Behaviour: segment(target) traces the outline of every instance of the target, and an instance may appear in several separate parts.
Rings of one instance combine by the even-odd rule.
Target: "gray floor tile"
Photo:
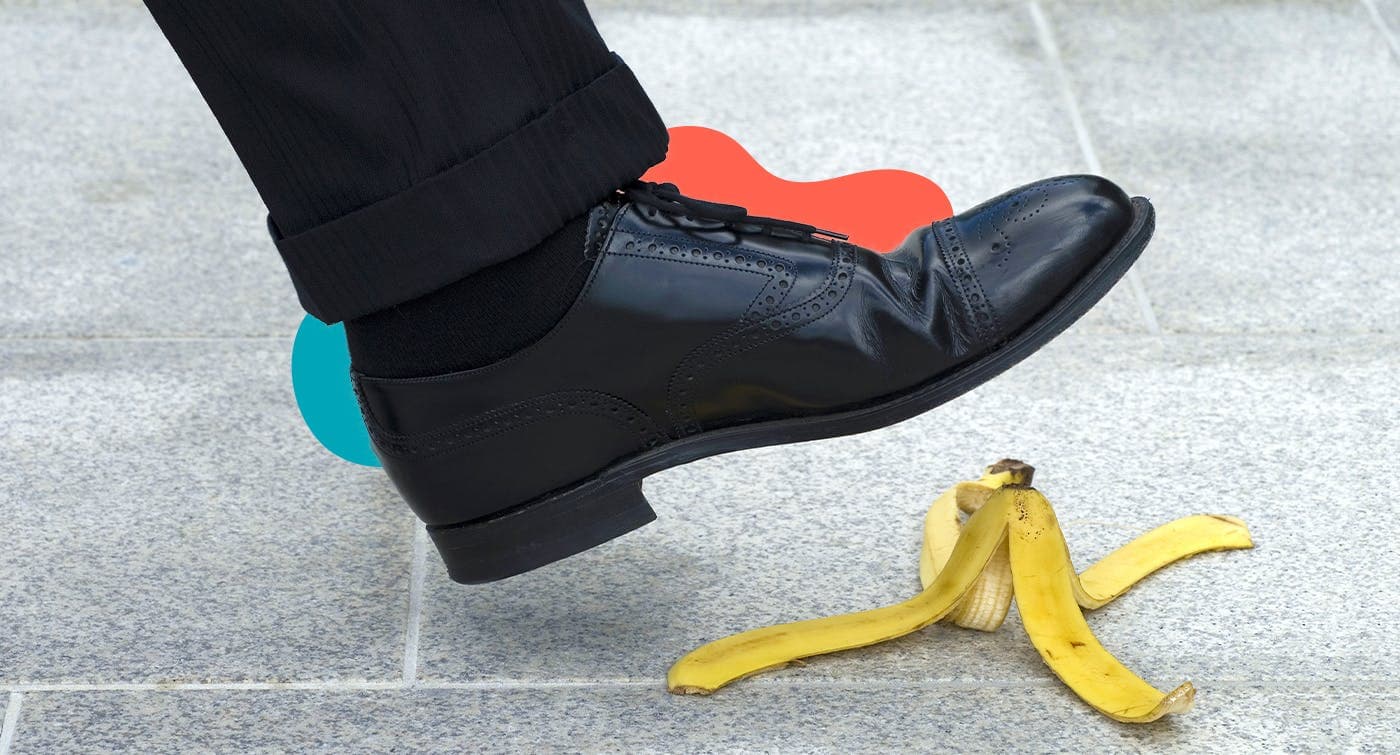
[[[1042,469],[1038,482],[1056,504],[1081,567],[1158,523],[1201,512],[1235,514],[1251,524],[1259,547],[1255,551],[1209,555],[1170,568],[1090,619],[1106,644],[1133,668],[1164,688],[1184,680],[1395,679],[1400,655],[1384,629],[1400,620],[1400,607],[1365,596],[1400,584],[1399,529],[1376,486],[1344,484],[1400,444],[1400,427],[1389,408],[1400,401],[1394,338],[1322,339],[1083,337],[1064,338],[1001,379],[925,416],[883,431],[843,439],[750,451],[691,464],[651,478],[646,487],[660,521],[586,554],[501,583],[468,588],[451,584],[434,558],[425,599],[421,672],[427,679],[662,679],[670,662],[704,641],[755,626],[881,605],[907,597],[916,589],[915,557],[922,514],[935,492],[1005,454],[1027,459]],[[998,634],[982,634],[940,626],[890,644],[820,659],[771,677],[985,681],[1046,679],[1047,674],[1013,617]]]
[[[1389,272],[1397,251],[1396,228],[1400,226],[1400,128],[1400,68],[1364,7],[1358,2],[1263,3],[1163,2],[1050,3],[1052,21],[1105,170],[1152,197],[1159,210],[1157,239],[1142,268],[1162,325],[1171,331],[1393,332],[1400,318],[1400,278]]]
[[[26,94],[9,98],[0,121],[0,143],[7,145],[0,180],[0,242],[8,262],[0,272],[0,300],[6,301],[0,336],[69,335],[291,335],[301,316],[295,295],[265,230],[262,205],[231,149],[172,50],[140,3],[86,7],[6,5],[0,15],[0,89]]]
[[[817,15],[846,15],[856,12],[881,12],[908,13],[911,9],[938,10],[967,5],[956,0],[589,0],[587,6],[595,15],[616,10],[642,11],[692,16],[763,17],[805,18]],[[1009,7],[1019,5],[1018,0],[983,0],[978,7]]]
[[[4,751],[8,746],[13,737],[12,729],[14,725],[14,721],[9,720],[10,712],[10,702],[14,695],[0,693],[0,751]],[[20,711],[16,709],[15,714],[16,718]]]
[[[1384,475],[1399,444],[1400,278],[1387,276],[1400,204],[1400,63],[1363,3],[1082,2],[1043,0],[1105,172],[1159,206],[1159,232],[1141,267],[1164,327],[1193,336],[1145,337],[1135,301],[1122,286],[1071,335],[1005,377],[928,416],[873,434],[707,459],[647,481],[659,522],[587,554],[496,585],[454,586],[430,553],[419,659],[424,688],[226,689],[56,691],[91,684],[398,679],[406,636],[412,520],[380,473],[337,462],[314,443],[297,417],[287,377],[288,340],[104,340],[100,336],[292,334],[301,312],[262,226],[262,204],[182,68],[137,0],[0,1],[0,90],[23,92],[0,109],[0,244],[10,262],[0,276],[0,721],[10,688],[24,689],[12,752],[589,750],[593,751],[1339,751],[1400,749],[1400,655],[1389,629],[1399,623],[1400,553]],[[594,0],[599,27],[649,88],[668,123],[711,125],[739,138],[770,171],[811,180],[879,166],[911,169],[937,180],[960,210],[1020,182],[1085,167],[1026,4],[823,0]],[[744,681],[710,699],[669,697],[661,688],[668,663],[703,641],[753,626],[886,604],[913,593],[919,518],[937,490],[1003,454],[1036,462],[1081,567],[1154,524],[1203,510],[1235,514],[1250,522],[1259,547],[1176,564],[1089,619],[1106,646],[1160,688],[1191,678],[1202,689],[1195,712],[1162,724],[1131,728],[1105,721],[1058,686],[1025,639],[1015,613],[995,635],[944,627]],[[1397,0],[1374,0],[1393,35],[1400,31]],[[96,341],[20,340],[38,336],[99,336]]]
[[[29,694],[13,753],[142,751],[147,752],[523,752],[906,752],[947,751],[970,752],[1227,752],[1384,750],[1400,746],[1392,721],[1400,711],[1400,693],[1393,687],[1225,687],[1201,693],[1195,710],[1165,722],[1137,727],[1114,723],[1086,708],[1059,686],[1002,689],[910,688],[839,688],[803,685],[732,693],[707,699],[674,697],[654,688],[622,687],[374,692],[153,692]]]
[[[1400,40],[1400,0],[1373,0],[1383,26],[1382,32]],[[1400,56],[1400,50],[1396,50],[1398,56]]]
[[[0,689],[7,683],[398,678],[404,641],[412,521],[378,472],[339,462],[318,446],[300,422],[290,390],[285,339],[242,341],[131,342],[0,341],[0,543]]]

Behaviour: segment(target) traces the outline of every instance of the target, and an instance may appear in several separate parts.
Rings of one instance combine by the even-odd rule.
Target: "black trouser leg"
[[[147,5],[214,112],[268,207],[278,245],[306,310],[328,323],[359,316],[432,292],[480,269],[525,252],[602,198],[665,157],[665,127],[626,65],[608,51],[580,0],[149,0]]]

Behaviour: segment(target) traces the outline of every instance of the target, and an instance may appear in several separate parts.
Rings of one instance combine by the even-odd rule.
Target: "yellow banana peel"
[[[737,679],[807,657],[874,644],[905,635],[941,620],[986,632],[1002,625],[1014,596],[1028,636],[1052,671],[1072,690],[1093,707],[1118,721],[1141,723],[1190,709],[1195,694],[1189,681],[1163,694],[1122,665],[1093,636],[1080,610],[1102,607],[1156,570],[1175,561],[1201,552],[1253,547],[1246,525],[1237,518],[1215,515],[1191,516],[1163,525],[1128,543],[1076,576],[1067,546],[1050,503],[1030,485],[1034,469],[1020,462],[1004,460],[988,468],[980,480],[960,483],[937,497],[926,516],[919,568],[924,590],[914,598],[895,605],[847,615],[791,623],[745,632],[704,645],[676,661],[668,675],[668,687],[675,693],[708,694]]]

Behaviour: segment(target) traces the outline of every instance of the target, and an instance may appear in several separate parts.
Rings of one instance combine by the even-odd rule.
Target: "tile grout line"
[[[398,681],[306,681],[302,682],[195,682],[177,683],[143,682],[81,683],[38,683],[13,685],[11,689],[25,693],[112,692],[187,692],[210,691],[359,691],[382,690],[390,691],[407,689],[408,685]]]
[[[319,681],[265,682],[197,682],[175,683],[146,682],[82,683],[39,683],[13,685],[14,693],[126,692],[287,691],[390,691],[473,690],[558,689],[659,686],[661,682],[654,680],[616,679],[612,680],[545,680],[533,681],[517,680],[448,682],[416,681],[411,683],[400,681]]]
[[[0,336],[0,343],[7,344],[27,343],[120,342],[177,342],[218,343],[248,341],[269,342],[294,340],[294,334],[274,335],[263,334],[239,335],[200,335],[171,334],[167,335],[135,335],[131,336],[113,335],[69,335]]]
[[[0,349],[27,343],[70,345],[84,343],[224,343],[247,342],[268,344],[280,342],[291,343],[292,337],[266,336],[194,337],[176,336],[166,337],[158,336],[122,338],[94,337],[53,337],[13,338],[0,336]],[[1154,334],[1162,338],[1174,338],[1191,339],[1210,337],[1311,338],[1318,336],[1316,332],[1304,330],[1235,330],[1223,331],[1201,330],[1175,330]],[[1395,334],[1383,331],[1356,330],[1331,334],[1349,338],[1364,337],[1388,337]],[[1136,337],[1144,334],[1130,331],[1103,331],[1081,335],[1099,337]],[[1130,268],[1128,276],[1132,281],[1137,268]]]
[[[23,692],[13,691],[9,694],[3,723],[0,723],[0,755],[9,755],[16,731],[23,699]]]
[[[10,693],[11,705],[6,714],[6,722],[18,717],[18,707],[12,702],[27,693],[103,692],[296,691],[491,691],[620,688],[665,688],[662,679],[620,679],[580,680],[421,681],[410,684],[398,681],[215,682],[164,683],[154,682],[108,683],[42,683],[13,685]],[[1055,688],[1061,685],[1054,678],[973,680],[790,678],[746,685],[750,691],[795,688],[920,689],[951,691],[990,689]],[[1197,680],[1197,686],[1224,689],[1252,688],[1267,689],[1296,689],[1301,680],[1204,680]],[[1309,685],[1356,689],[1400,688],[1400,678],[1367,680],[1335,679],[1308,679]]]
[[[1077,99],[1070,84],[1059,48],[1050,25],[1037,0],[1029,0],[1027,7],[1036,30],[1037,39],[1050,64],[1070,118],[1080,150],[1089,172],[1102,176],[1103,168],[1094,148]],[[1127,271],[1126,278],[1148,333],[1158,336],[1163,334],[1137,267],[1133,266]]]
[[[1374,24],[1386,40],[1396,62],[1400,64],[1400,38],[1392,31],[1377,7],[1374,0],[1358,0],[1363,7],[1367,10]]]
[[[414,535],[408,612],[401,680],[404,685],[413,685],[417,683],[423,597],[425,583],[427,540],[426,528],[414,518]]]

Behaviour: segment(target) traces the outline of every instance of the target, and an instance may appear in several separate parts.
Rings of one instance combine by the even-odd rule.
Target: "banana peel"
[[[960,483],[938,497],[926,515],[920,561],[921,593],[903,603],[867,611],[752,630],[709,643],[682,657],[668,672],[668,689],[677,694],[708,694],[736,680],[804,658],[874,644],[908,634],[941,620],[983,631],[993,631],[1002,624],[1014,597],[1029,638],[1051,670],[1089,705],[1116,720],[1140,724],[1189,709],[1196,693],[1189,681],[1163,693],[1126,668],[1099,643],[1090,630],[1081,611],[1104,606],[1151,573],[1175,561],[1201,552],[1253,547],[1246,525],[1237,518],[1215,515],[1191,516],[1163,525],[1128,543],[1077,575],[1053,509],[1041,493],[1029,486],[1035,470],[1022,462],[1004,460],[988,468],[979,480]]]

